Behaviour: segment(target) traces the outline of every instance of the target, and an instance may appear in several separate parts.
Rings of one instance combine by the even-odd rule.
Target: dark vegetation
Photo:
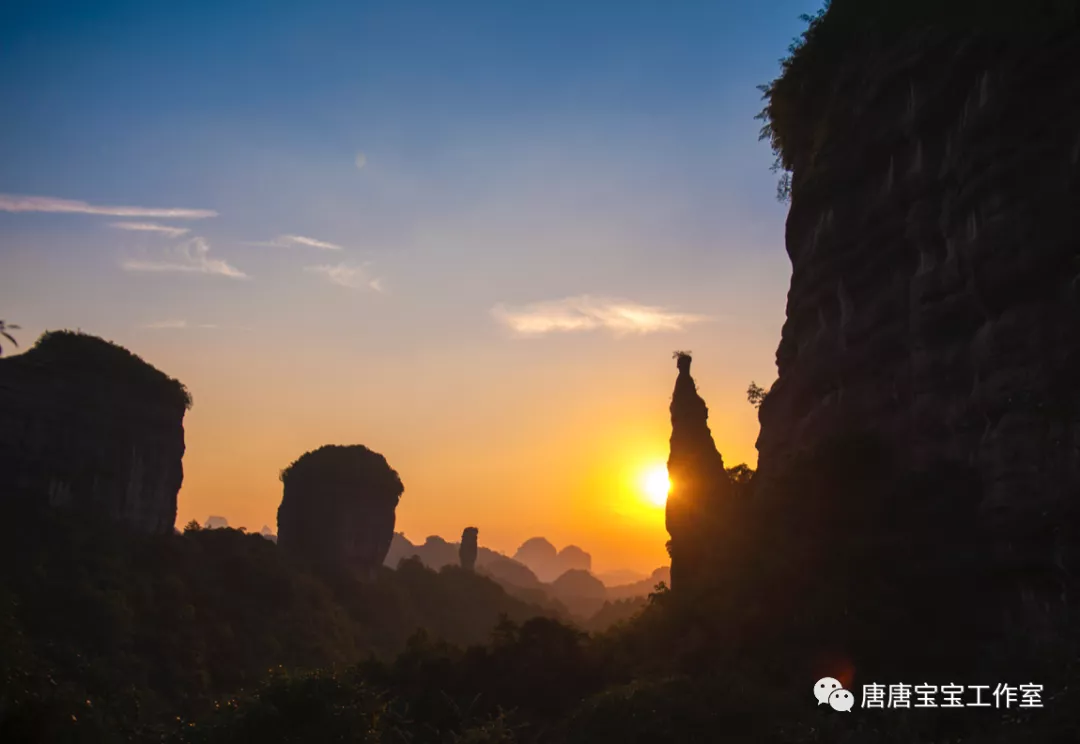
[[[747,391],[747,401],[756,408],[759,408],[766,398],[768,391],[752,381],[749,385]]]
[[[118,741],[138,730],[148,736],[170,720],[208,714],[235,694],[254,691],[267,674],[294,674],[317,669],[341,669],[369,658],[391,660],[419,629],[450,642],[466,645],[484,643],[501,617],[519,623],[546,612],[514,598],[490,580],[453,566],[436,573],[415,561],[404,561],[398,570],[382,569],[373,580],[362,581],[350,569],[332,572],[293,558],[263,537],[231,529],[190,529],[172,536],[138,534],[111,523],[89,524],[85,519],[6,509],[0,519],[0,668],[5,674],[0,692],[0,741]]]
[[[787,56],[781,60],[781,74],[770,83],[760,86],[766,105],[757,118],[763,122],[760,137],[770,143],[776,158],[773,170],[783,172],[776,195],[783,201],[791,199],[794,170],[806,170],[821,153],[828,134],[830,109],[836,106],[849,107],[849,102],[840,97],[841,82],[852,76],[878,74],[873,64],[875,53],[903,44],[912,46],[912,56],[917,56],[920,48],[950,37],[958,50],[980,38],[996,45],[1032,45],[1040,34],[1075,34],[1080,17],[1080,5],[1073,0],[1039,0],[1022,4],[1007,0],[828,0],[817,14],[801,16],[808,28],[790,45]]]

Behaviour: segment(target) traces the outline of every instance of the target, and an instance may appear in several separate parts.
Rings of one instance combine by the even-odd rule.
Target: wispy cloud
[[[317,248],[325,250],[342,250],[342,246],[324,241],[308,237],[295,235],[282,235],[270,241],[248,241],[244,243],[247,245],[273,247],[284,247],[301,246]]]
[[[497,320],[520,336],[538,336],[551,333],[588,331],[606,329],[617,335],[640,334],[670,331],[681,331],[691,324],[707,320],[705,316],[678,312],[660,307],[644,305],[627,300],[584,295],[557,300],[540,302],[518,307],[495,306],[491,312]]]
[[[351,266],[343,263],[335,265],[306,266],[304,270],[309,273],[321,275],[332,283],[352,289],[371,289],[382,293],[384,289],[381,278],[371,278],[364,266]]]
[[[114,228],[131,231],[159,233],[171,237],[178,237],[189,232],[189,228],[182,228],[145,222],[112,222],[109,226]]]
[[[47,197],[0,194],[0,211],[17,212],[73,213],[125,217],[199,219],[218,216],[216,211],[199,209],[171,208],[154,208],[130,206],[116,206],[94,205],[81,201]]]
[[[280,236],[280,239],[288,243],[329,250],[342,250],[341,246],[331,243],[304,236],[290,235]]]
[[[213,259],[209,257],[210,246],[202,237],[195,237],[178,245],[172,249],[165,251],[161,258],[152,260],[128,260],[121,265],[125,270],[134,272],[185,273],[199,273],[224,276],[235,279],[248,279],[246,274],[222,259]]]

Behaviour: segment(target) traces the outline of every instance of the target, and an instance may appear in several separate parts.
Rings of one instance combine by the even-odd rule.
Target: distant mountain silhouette
[[[543,582],[525,563],[483,546],[478,546],[475,571],[496,581],[515,597],[560,612],[563,616],[575,618],[591,630],[600,630],[618,620],[626,618],[640,607],[640,603],[624,604],[605,610],[602,616],[592,617],[603,610],[606,603],[620,603],[625,600],[644,600],[660,582],[670,583],[670,567],[659,567],[647,578],[640,578],[642,574],[626,571],[605,574],[617,578],[627,576],[639,579],[606,585],[585,568],[570,568],[548,582]],[[397,569],[401,561],[415,557],[428,567],[436,570],[460,564],[460,544],[450,542],[438,536],[430,536],[420,545],[413,544],[401,533],[394,533],[384,565]],[[574,546],[569,546],[559,553],[545,538],[532,538],[520,547],[515,555],[545,555],[558,557],[565,554],[573,561],[591,560],[586,552]]]
[[[607,589],[602,582],[585,569],[571,569],[559,576],[550,586],[550,590],[556,599],[566,605],[574,615],[580,618],[587,618],[592,616],[603,606],[607,596]]]
[[[400,561],[414,556],[419,557],[423,564],[436,570],[448,565],[458,565],[460,561],[460,544],[449,542],[438,536],[429,536],[422,545],[415,545],[405,537],[403,533],[394,533],[384,564],[389,567],[396,568]],[[478,572],[486,574],[500,583],[507,584],[526,589],[540,589],[542,584],[535,574],[526,566],[500,553],[482,546],[478,546],[475,567]]]
[[[220,516],[215,516],[208,516],[203,526],[206,529],[218,529],[227,528],[230,526],[227,518]]]
[[[566,546],[559,552],[552,543],[543,537],[533,537],[523,543],[515,553],[514,559],[530,568],[542,582],[552,582],[567,571],[575,569],[587,571],[591,571],[591,555],[575,545]]]
[[[547,585],[543,584],[528,567],[503,554],[485,547],[477,546],[475,572],[491,579],[500,585],[511,595],[518,599],[543,607],[561,617],[569,618],[571,614],[567,607],[557,600]],[[429,568],[440,571],[443,567],[460,565],[460,543],[451,543],[438,536],[429,536],[422,545],[414,545],[401,533],[394,533],[384,565],[397,569],[405,561],[415,557]]]

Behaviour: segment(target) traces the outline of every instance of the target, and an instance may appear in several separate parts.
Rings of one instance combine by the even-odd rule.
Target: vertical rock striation
[[[989,545],[1005,622],[1038,632],[1064,617],[1070,575],[1080,568],[1075,526],[1080,496],[1080,80],[1080,43],[1075,4],[951,4],[972,14],[965,24],[949,24],[939,4],[837,0],[814,22],[768,93],[767,132],[793,179],[785,245],[793,265],[786,320],[777,354],[778,378],[761,407],[757,498],[776,514],[805,496],[792,480],[826,443],[872,441],[883,466],[861,497],[872,501],[889,499],[892,478],[915,476],[934,509],[971,497],[966,515]],[[912,540],[924,539],[930,520],[902,519],[916,501],[906,496],[891,507]],[[924,547],[941,550],[951,537],[943,533]],[[1050,24],[1043,15],[1056,7],[1060,15]]]
[[[184,386],[121,347],[94,336],[66,331],[49,331],[26,353],[0,360],[0,499],[21,505],[73,508],[89,516],[117,520],[143,532],[162,533],[173,531],[177,509],[177,495],[183,479],[182,460],[185,449],[183,419],[191,400]]]
[[[282,502],[278,511],[278,544],[284,549],[324,565],[349,567],[371,575],[384,562],[394,535],[396,506],[404,489],[398,474],[389,465],[384,456],[361,445],[342,446],[327,445],[303,455],[280,474],[284,487]]]

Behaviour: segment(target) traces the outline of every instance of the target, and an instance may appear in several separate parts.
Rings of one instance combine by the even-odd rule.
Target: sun
[[[658,507],[665,506],[670,488],[669,476],[666,465],[657,465],[647,470],[642,481],[645,496],[648,502]]]

